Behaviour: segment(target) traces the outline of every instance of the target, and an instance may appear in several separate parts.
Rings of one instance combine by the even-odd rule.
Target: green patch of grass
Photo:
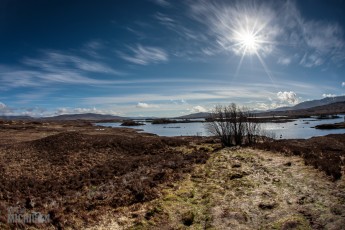
[[[286,217],[277,221],[262,228],[262,230],[266,229],[277,230],[286,230],[290,229],[301,230],[312,230],[311,225],[310,227],[309,223],[304,217],[295,215],[297,216],[294,216]]]

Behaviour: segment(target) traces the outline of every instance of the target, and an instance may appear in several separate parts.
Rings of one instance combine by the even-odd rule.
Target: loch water
[[[345,134],[345,129],[333,129],[323,130],[312,128],[317,125],[324,124],[331,124],[345,121],[344,120],[344,115],[339,115],[339,118],[329,119],[303,118],[297,119],[293,121],[282,123],[266,122],[268,123],[261,123],[261,127],[265,134],[276,139],[306,139],[315,136],[322,136],[330,134]],[[161,136],[208,136],[212,135],[207,131],[206,122],[199,121],[195,121],[190,123],[182,123],[160,124],[151,124],[151,122],[139,121],[145,124],[141,126],[132,126],[128,128],[138,129],[142,132],[152,133]],[[121,126],[121,123],[96,123],[95,125],[101,126],[112,127],[127,127],[125,126]]]

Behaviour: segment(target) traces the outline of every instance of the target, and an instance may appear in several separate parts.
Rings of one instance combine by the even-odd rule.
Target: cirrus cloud
[[[135,47],[129,47],[131,54],[129,54],[119,53],[121,58],[135,64],[144,65],[155,63],[165,62],[169,60],[168,54],[162,49],[157,47],[153,47],[147,46],[138,45]]]

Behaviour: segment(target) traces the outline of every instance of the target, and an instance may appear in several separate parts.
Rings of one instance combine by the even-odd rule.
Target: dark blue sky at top
[[[0,114],[26,114],[36,116],[80,112],[94,112],[127,115],[159,115],[170,116],[208,110],[215,104],[234,102],[260,109],[267,109],[285,105],[292,105],[300,101],[344,94],[345,85],[344,64],[345,1],[340,0],[324,1],[172,1],[166,0],[84,1],[2,0],[0,7]],[[276,31],[268,36],[269,42],[263,43],[255,53],[242,55],[243,50],[237,49],[236,42],[227,29],[232,27],[236,30],[250,17],[257,17],[258,21],[268,21],[271,27],[259,32],[263,37],[271,31]],[[270,18],[265,16],[266,8],[275,15]],[[238,24],[231,24],[237,19],[231,17],[239,17]],[[251,10],[256,13],[250,15]]]
[[[141,1],[48,1],[43,0],[39,1],[5,1],[1,6],[1,48],[4,53],[15,58],[35,52],[39,49],[72,49],[97,37],[120,41],[123,39],[131,39],[120,26],[136,20],[140,20],[143,16],[151,14],[155,12],[154,8],[158,8],[153,4],[149,8],[146,2]],[[4,54],[2,58],[6,59]]]

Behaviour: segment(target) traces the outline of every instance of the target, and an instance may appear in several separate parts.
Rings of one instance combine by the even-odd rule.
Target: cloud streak
[[[139,44],[137,46],[133,47],[129,47],[130,53],[131,54],[128,54],[120,53],[120,57],[125,60],[135,64],[144,65],[155,64],[159,63],[166,62],[169,60],[168,54],[162,49],[157,47],[143,46]]]
[[[144,109],[153,108],[158,108],[158,106],[157,105],[149,104],[142,102],[138,102],[138,105],[137,103],[136,108]]]
[[[0,81],[0,89],[7,90],[10,88],[23,87],[39,87],[56,83],[65,84],[92,85],[107,85],[116,83],[117,81],[97,79],[90,77],[95,74],[100,74],[110,76],[114,76],[125,75],[125,73],[116,70],[105,64],[76,56],[56,51],[44,51],[42,56],[38,58],[24,58],[21,63],[23,65],[14,67],[0,66],[0,72],[1,76]]]
[[[39,68],[48,72],[54,72],[52,71],[58,72],[62,70],[71,70],[76,71],[76,70],[88,72],[99,73],[118,75],[122,73],[106,65],[99,62],[91,61],[74,55],[70,55],[55,51],[46,51],[41,58],[37,59],[33,58],[25,58],[22,62],[24,65]]]
[[[334,22],[319,20],[309,20],[304,18],[293,1],[286,1],[281,12],[279,19],[282,26],[282,38],[286,44],[300,53],[302,58],[299,62],[300,65],[307,67],[314,67],[322,65],[328,62],[338,63],[345,60],[343,31],[339,24]]]
[[[190,5],[190,17],[202,24],[206,26],[209,36],[214,38],[219,47],[238,55],[242,55],[245,51],[237,37],[249,28],[253,28],[257,41],[260,45],[257,51],[262,56],[282,54],[285,56],[278,59],[278,64],[289,65],[293,62],[295,58],[288,58],[289,55],[298,53],[300,57],[296,63],[308,68],[320,66],[330,62],[337,64],[342,63],[345,59],[345,49],[344,32],[340,24],[329,21],[317,20],[309,20],[303,17],[297,7],[295,2],[291,1],[287,1],[283,4],[277,5],[256,2],[248,5],[248,1],[244,1],[232,2],[227,4],[218,2],[200,0]]]
[[[167,0],[150,0],[153,2],[158,5],[162,7],[171,7],[172,6],[170,2]]]
[[[272,52],[274,48],[274,42],[279,34],[280,30],[278,26],[274,24],[275,12],[269,7],[265,5],[257,5],[233,4],[231,5],[219,4],[209,1],[199,1],[191,6],[192,17],[208,28],[210,36],[215,37],[216,41],[221,48],[232,52],[238,55],[242,55],[245,51],[241,45],[238,37],[249,29],[253,29],[260,45],[258,48],[258,52],[262,55],[266,55]]]

